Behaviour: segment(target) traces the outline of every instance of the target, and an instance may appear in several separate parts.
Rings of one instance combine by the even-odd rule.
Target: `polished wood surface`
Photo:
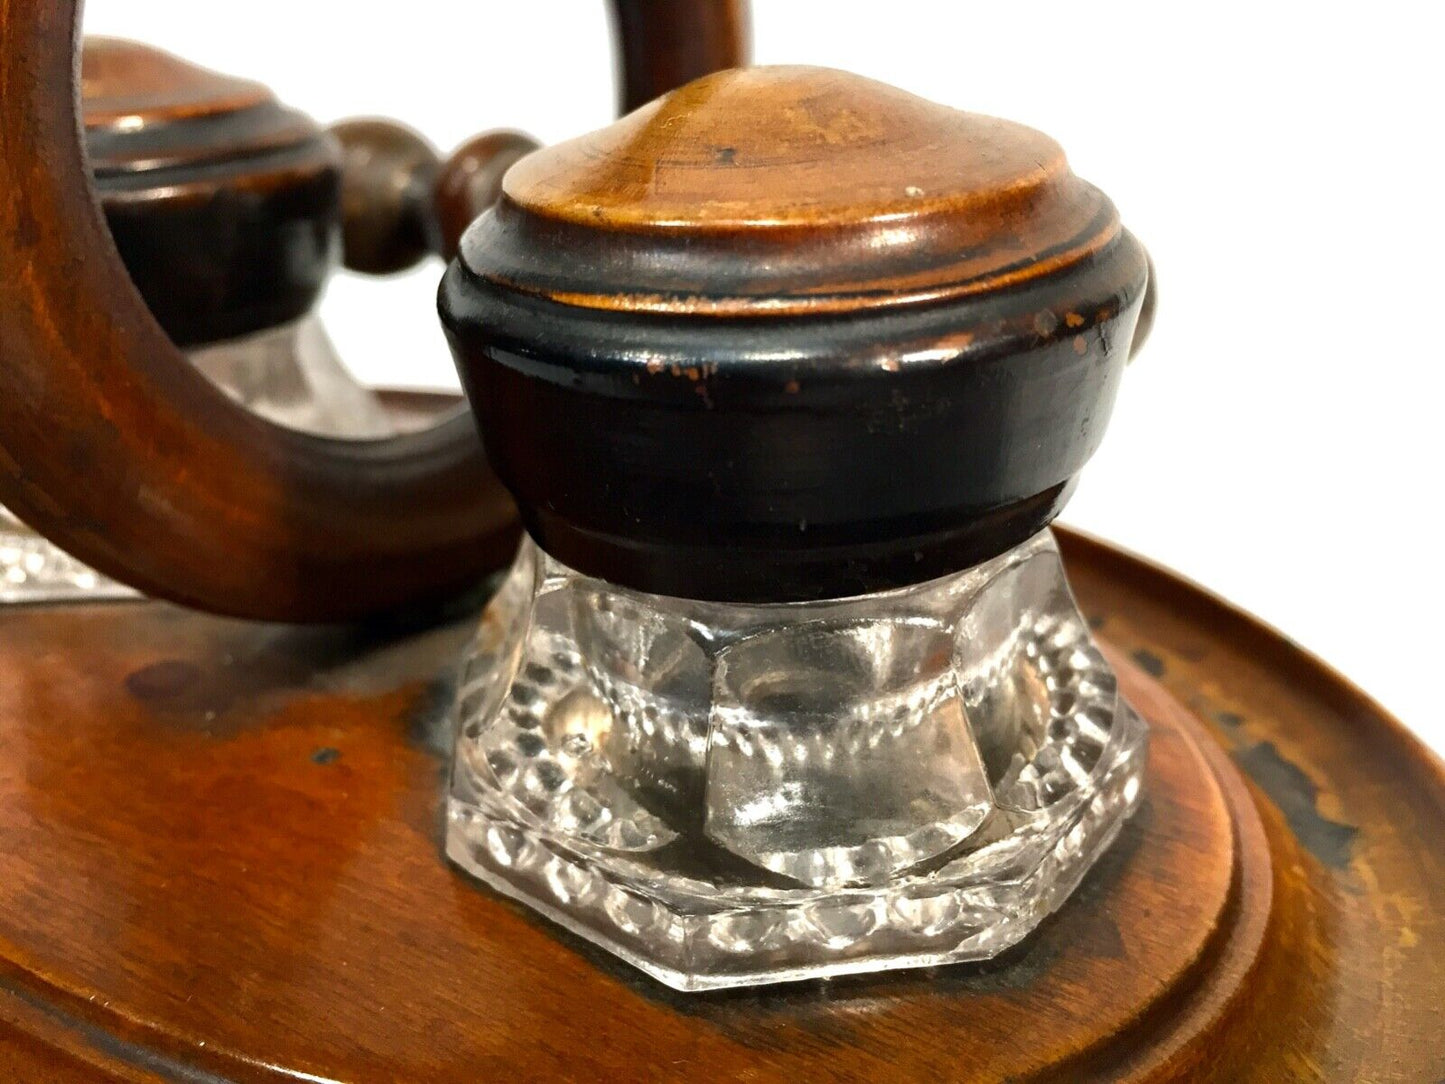
[[[232,403],[193,369],[163,332],[131,284],[91,190],[76,113],[79,0],[0,0],[0,190],[8,194],[0,204],[0,502],[85,563],[148,594],[238,616],[308,621],[351,618],[464,591],[506,557],[512,513],[505,496],[490,477],[470,420],[457,416],[429,431],[372,443],[325,440],[282,429]],[[634,61],[659,76],[670,60],[639,54]]]
[[[343,256],[347,269],[374,275],[392,274],[414,266],[431,251],[425,212],[439,162],[435,149],[423,135],[406,125],[380,118],[357,118],[334,123],[329,129],[342,149]]]
[[[505,171],[540,144],[524,133],[504,129],[481,133],[457,147],[445,161],[423,136],[405,124],[384,118],[364,117],[339,122],[330,129],[342,145],[344,157],[345,261],[349,269],[370,274],[390,274],[412,267],[430,253],[452,260],[467,226],[498,199]],[[747,64],[750,47],[748,5],[740,0],[609,0],[616,48],[620,109],[624,114],[666,92],[710,73]]]
[[[1195,986],[1194,971],[1236,927],[1227,915],[1236,865],[1229,805],[1186,725],[1166,709],[1154,745],[1155,802],[1120,847],[1080,906],[1030,947],[1044,976],[1021,997],[968,970],[839,986],[836,996],[767,994],[681,1000],[576,945],[446,869],[438,854],[439,762],[424,749],[426,735],[442,732],[435,672],[461,645],[467,624],[397,644],[386,636],[258,633],[170,612],[27,615],[23,652],[6,652],[6,666],[27,676],[23,692],[0,709],[6,743],[22,751],[29,784],[16,777],[20,761],[0,767],[0,824],[18,859],[1,859],[0,936],[21,997],[44,1000],[125,1039],[230,1078],[263,1063],[329,1078],[458,1080],[540,1070],[543,1057],[574,1079],[600,1079],[659,1067],[658,1056],[697,1037],[696,1014],[735,1034],[711,1037],[689,1054],[699,1064],[741,1054],[769,1033],[780,1048],[773,1067],[804,1071],[819,1051],[804,1041],[810,1016],[820,1026],[839,1001],[860,1003],[843,1069],[867,1074],[892,1061],[906,1077],[929,1066],[935,1053],[912,1058],[887,1040],[894,1029],[957,1029],[955,1056],[1011,1072],[1054,1065],[1128,1029],[1160,1000]],[[95,664],[60,697],[56,635]],[[45,766],[84,773],[85,786],[60,788]],[[90,707],[119,693],[120,703],[102,719]],[[112,915],[147,916],[118,932]],[[55,710],[66,710],[74,725],[50,726]],[[566,1030],[568,1018],[584,1022],[590,1037]],[[1063,991],[1093,989],[1095,996],[1065,1000]],[[1036,1037],[1025,1045],[1004,1040],[1025,1030]],[[1172,912],[1166,927],[1149,922],[1163,908]],[[302,691],[320,678],[330,694]],[[1257,951],[1258,929],[1240,935]],[[591,1005],[615,1003],[604,1020]],[[93,1013],[91,992],[107,1004]]]
[[[81,66],[81,96],[86,127],[136,131],[152,125],[230,115],[276,101],[271,91],[259,82],[210,70],[142,42],[89,35],[84,42]]]
[[[1274,629],[1167,570],[1096,540],[1065,532],[1061,540],[1072,585],[1098,634],[1124,653],[1201,720],[1246,779],[1273,839],[1294,841],[1296,861],[1274,860],[1275,904],[1266,964],[1248,977],[1249,1009],[1225,1033],[1232,1041],[1208,1052],[1196,1070],[1202,1078],[1226,1081],[1433,1081],[1445,1079],[1445,1036],[1439,1027],[1439,1007],[1445,997],[1445,824],[1445,764],[1367,695]]]
[[[539,144],[526,134],[513,131],[493,131],[480,135],[458,147],[439,171],[434,188],[434,209],[436,245],[440,255],[449,260],[456,256],[462,235],[475,219],[485,210],[493,206],[501,194],[504,176],[513,165],[538,148]]]
[[[1435,841],[1445,830],[1442,766],[1357,692],[1276,635],[1179,580],[1100,544],[1065,534],[1066,561],[1085,610],[1107,641],[1129,697],[1154,724],[1146,803],[1070,902],[1019,950],[994,963],[713,995],[675,995],[446,868],[440,849],[446,713],[453,663],[471,633],[471,616],[436,625],[304,630],[212,620],[159,604],[14,611],[0,616],[0,794],[0,1060],[18,1080],[260,1080],[437,1081],[489,1079],[990,1080],[1430,1081],[1445,1069],[1445,1043],[1434,1020],[1445,985],[1445,870]]]

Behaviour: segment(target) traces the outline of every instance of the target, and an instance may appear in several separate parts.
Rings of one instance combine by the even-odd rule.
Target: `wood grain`
[[[1074,590],[1100,634],[1147,671],[1200,720],[1248,781],[1274,846],[1293,842],[1295,861],[1275,860],[1276,916],[1270,938],[1272,963],[1251,982],[1252,1008],[1230,1026],[1238,1040],[1214,1049],[1196,1071],[1212,1080],[1432,1081],[1445,1079],[1445,1038],[1439,1029],[1439,1007],[1445,994],[1445,794],[1445,765],[1396,720],[1339,674],[1263,623],[1171,572],[1096,540],[1062,531],[1061,541]]]
[[[891,1062],[908,1076],[937,1065],[937,1049],[909,1056],[892,1038],[897,1029],[953,1031],[952,1056],[1002,1075],[1052,1066],[1135,1026],[1159,999],[1189,989],[1223,925],[1235,873],[1231,816],[1191,736],[1167,713],[1153,743],[1154,800],[1073,910],[1031,944],[1016,976],[985,975],[974,969],[727,998],[676,998],[446,869],[438,851],[440,761],[406,734],[429,733],[438,722],[427,685],[461,640],[454,629],[402,644],[228,626],[156,608],[26,615],[21,652],[6,652],[7,673],[23,672],[16,696],[0,696],[6,746],[20,753],[0,769],[0,827],[15,846],[3,865],[0,937],[15,996],[56,1006],[66,1015],[172,1060],[238,1079],[268,1079],[264,1064],[338,1078],[466,1080],[510,1065],[520,1035],[576,1078],[604,1078],[656,1063],[657,1050],[703,1042],[690,1057],[727,1064],[768,1043],[770,1069],[801,1072],[820,1052],[820,1027],[852,1073],[875,1073]],[[94,662],[84,680],[63,682],[53,666],[57,634]],[[590,1040],[567,1030],[572,1017],[588,1021]],[[81,773],[84,785],[64,787],[56,773]],[[1171,914],[1164,927],[1148,920],[1162,909]]]
[[[1097,259],[1109,248],[1127,248],[1140,290],[1145,279],[1143,250],[1124,240],[1118,212],[1104,194],[1072,173],[1057,142],[1021,124],[953,109],[858,75],[823,68],[772,66],[723,71],[693,82],[601,129],[531,154],[507,174],[495,221],[479,233],[466,261],[483,279],[563,303],[612,311],[754,317],[867,311],[929,303],[1018,286]],[[1073,327],[1094,323],[1093,314],[1079,307]],[[571,261],[553,259],[563,247],[573,251]]]
[[[464,142],[443,162],[431,143],[409,126],[384,118],[364,117],[339,121],[329,129],[342,146],[342,189],[345,264],[349,270],[378,275],[392,274],[413,267],[429,254],[453,259],[461,236],[477,217],[492,206],[500,192],[502,176],[516,161],[539,146],[529,135],[509,130],[487,131]]]

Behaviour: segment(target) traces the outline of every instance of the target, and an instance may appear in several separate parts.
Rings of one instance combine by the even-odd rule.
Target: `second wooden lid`
[[[82,58],[82,109],[93,181],[113,237],[132,279],[166,333],[180,345],[202,344],[276,326],[306,313],[316,303],[337,257],[340,225],[339,151],[333,140],[308,116],[280,104],[265,85],[207,70],[151,46],[119,39],[86,38]]]

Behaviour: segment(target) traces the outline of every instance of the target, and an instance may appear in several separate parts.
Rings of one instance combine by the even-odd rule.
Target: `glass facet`
[[[346,371],[317,317],[309,316],[291,324],[192,350],[189,356],[197,368],[234,399],[280,425],[324,435],[358,438],[388,436],[393,431],[380,400]],[[0,506],[0,604],[138,598],[136,592],[97,573],[35,532]]]
[[[1125,703],[1069,592],[1052,534],[1044,532],[1007,554],[956,575],[897,591],[835,601],[770,605],[718,604],[651,595],[616,587],[568,569],[528,541],[488,610],[462,678],[449,803],[448,854],[461,868],[678,989],[697,990],[992,957],[1020,940],[1067,897],[1137,803],[1145,749],[1145,726]]]

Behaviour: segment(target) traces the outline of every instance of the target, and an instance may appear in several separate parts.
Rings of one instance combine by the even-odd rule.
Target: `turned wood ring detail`
[[[340,441],[283,429],[232,403],[193,368],[157,324],[126,273],[91,189],[79,112],[80,0],[0,0],[0,190],[8,194],[0,209],[0,464],[0,501],[59,545],[98,570],[153,595],[219,613],[292,622],[350,619],[463,591],[507,559],[515,540],[515,512],[505,492],[487,468],[470,418],[459,413],[422,432],[376,441]],[[744,62],[746,9],[738,0],[690,0],[684,3],[611,0],[624,101],[631,104],[707,72]]]

